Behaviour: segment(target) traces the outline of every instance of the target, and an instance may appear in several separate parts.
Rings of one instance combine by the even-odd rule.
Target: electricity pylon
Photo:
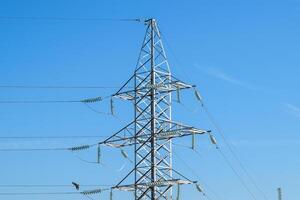
[[[177,79],[171,74],[168,62],[163,46],[160,33],[155,19],[149,19],[145,21],[146,28],[146,32],[140,53],[137,66],[133,75],[112,97],[131,101],[134,105],[134,120],[125,127],[101,143],[110,146],[119,148],[131,146],[134,147],[134,167],[123,180],[118,183],[113,189],[129,191],[134,191],[135,200],[158,200],[162,199],[169,200],[173,199],[172,194],[172,189],[174,185],[191,184],[195,182],[186,178],[178,172],[172,167],[172,139],[180,137],[189,136],[195,137],[195,135],[207,133],[208,131],[199,129],[176,122],[172,121],[172,102],[171,100],[173,91],[179,93],[181,90],[194,88],[195,86],[185,83]],[[130,86],[135,88],[130,91]]]

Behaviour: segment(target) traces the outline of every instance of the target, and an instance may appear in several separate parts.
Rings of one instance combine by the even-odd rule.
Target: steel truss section
[[[172,186],[179,184],[190,184],[195,182],[189,180],[184,177],[184,180],[173,178],[173,172],[183,177],[172,168],[172,139],[174,138],[207,133],[208,131],[185,125],[184,124],[172,121],[172,92],[196,87],[183,82],[173,77],[171,74],[167,58],[164,49],[157,23],[153,18],[145,21],[147,27],[136,69],[133,76],[128,80],[120,90],[113,95],[112,97],[133,101],[135,110],[135,117],[133,121],[125,127],[101,143],[110,146],[119,148],[129,146],[134,146],[135,157],[134,162],[135,165],[132,171],[118,184],[113,188],[116,189],[134,191],[135,195],[135,200],[158,200],[162,199],[169,200],[173,199],[172,194]],[[134,183],[126,184],[125,183],[129,176],[134,176]],[[130,84],[134,84],[134,90],[126,90]]]

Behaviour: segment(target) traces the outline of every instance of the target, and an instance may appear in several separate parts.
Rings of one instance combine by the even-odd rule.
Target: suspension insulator
[[[115,115],[115,111],[114,104],[113,97],[110,99],[110,103],[111,115]]]
[[[203,189],[199,184],[196,184],[196,188],[199,192],[203,193],[204,190]]]
[[[177,85],[176,90],[177,98],[177,102],[180,103],[181,102],[180,95],[180,89]]]
[[[96,97],[94,98],[90,98],[81,100],[82,103],[93,103],[97,102],[102,101],[102,97]]]
[[[208,134],[210,135],[210,139],[212,144],[217,145],[217,142],[215,138],[212,134]]]

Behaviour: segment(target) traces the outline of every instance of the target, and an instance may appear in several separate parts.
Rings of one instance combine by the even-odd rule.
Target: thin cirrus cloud
[[[218,69],[214,68],[208,68],[200,67],[197,63],[195,66],[200,70],[206,74],[214,78],[221,80],[225,82],[239,86],[250,90],[257,90],[258,88],[248,83],[242,81]]]
[[[286,103],[285,106],[287,112],[295,116],[300,118],[300,107],[296,106],[292,104]]]
[[[235,140],[229,141],[236,147],[247,147],[254,148],[252,147],[261,148],[283,147],[294,146],[299,146],[300,144],[300,140],[295,138],[287,139],[277,139],[272,138],[268,139],[252,140],[245,140],[247,139],[241,140]]]
[[[269,88],[267,89],[263,87],[259,86],[259,87],[256,86],[242,81],[234,77],[229,74],[222,71],[216,68],[212,68],[202,67],[197,64],[195,64],[196,68],[200,70],[207,75],[213,78],[241,87],[245,89],[251,90],[259,92],[263,92],[265,94],[271,95],[271,96],[273,100],[281,94]],[[298,106],[288,103],[277,102],[278,104],[283,105],[284,105],[284,109],[285,113],[287,113],[296,117],[300,118],[300,106]]]

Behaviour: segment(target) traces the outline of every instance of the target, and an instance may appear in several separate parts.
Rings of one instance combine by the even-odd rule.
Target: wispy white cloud
[[[295,116],[300,118],[300,107],[287,103],[285,105],[284,103],[287,112]]]
[[[211,67],[203,67],[198,64],[195,64],[195,67],[200,70],[207,75],[213,78],[232,84],[246,89],[251,90],[258,92],[263,92],[264,94],[273,95],[272,100],[277,99],[276,97],[280,95],[280,93],[278,93],[278,90],[274,90],[271,88],[266,88],[262,86],[257,86],[243,81],[219,69]],[[279,106],[279,107],[283,105],[284,109],[284,112],[288,113],[296,117],[300,118],[300,106],[298,106],[288,103],[277,102]]]
[[[239,147],[264,148],[272,148],[279,147],[296,146],[300,146],[300,140],[296,138],[292,138],[294,139],[273,139],[265,140],[267,139],[255,140],[232,140],[230,141],[234,146]]]
[[[196,67],[203,72],[210,76],[218,79],[235,85],[251,90],[257,90],[257,88],[250,84],[242,81],[220,70],[216,68],[206,68],[202,67],[197,64],[195,64]]]

